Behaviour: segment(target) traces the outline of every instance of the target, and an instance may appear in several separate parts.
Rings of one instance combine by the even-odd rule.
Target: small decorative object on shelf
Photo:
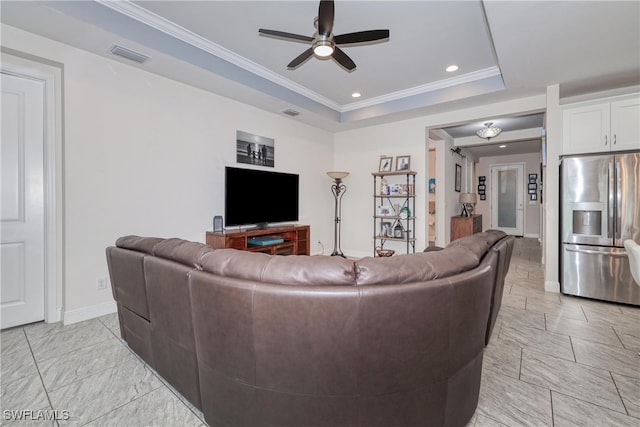
[[[394,237],[399,239],[403,238],[404,232],[402,225],[399,222],[395,224],[394,231]]]
[[[394,250],[387,249],[383,249],[383,248],[379,246],[377,247],[376,248],[376,254],[380,257],[388,257],[392,256],[395,252]]]
[[[402,219],[406,219],[411,216],[411,210],[406,206],[402,207],[399,212],[399,217]]]
[[[379,253],[378,249],[385,250],[384,246],[388,241],[395,245],[403,242],[406,246],[406,253],[415,253],[415,238],[414,234],[416,217],[415,216],[415,181],[416,171],[407,170],[381,171],[372,173],[374,180],[374,256],[384,256]],[[398,156],[395,161],[408,165],[410,156]],[[391,252],[396,253],[398,248]]]
[[[382,179],[381,181],[380,188],[380,195],[386,195],[390,194],[389,189],[388,182],[386,179]]]

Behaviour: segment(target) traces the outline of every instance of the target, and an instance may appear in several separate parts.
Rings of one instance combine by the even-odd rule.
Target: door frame
[[[45,263],[44,267],[45,293],[44,322],[49,323],[61,321],[62,307],[58,303],[59,278],[58,273],[62,272],[58,260],[59,235],[57,210],[58,206],[56,156],[56,127],[58,123],[56,119],[56,81],[61,82],[61,75],[45,69],[41,64],[2,52],[2,59],[1,72],[21,78],[40,81],[44,84],[44,109],[45,113],[44,124],[44,160],[43,164],[44,180],[43,190],[44,214],[44,241]]]
[[[491,177],[491,181],[490,210],[490,218],[491,228],[497,229],[498,225],[493,223],[494,213],[494,209],[496,209],[493,202],[494,202],[495,192],[493,191],[495,183],[493,177],[493,167],[499,167],[518,166],[522,167],[522,182],[520,188],[521,193],[522,191],[522,232],[521,236],[524,237],[526,228],[526,219],[525,198],[524,187],[526,171],[526,162],[510,162],[508,163],[489,164],[489,169]]]

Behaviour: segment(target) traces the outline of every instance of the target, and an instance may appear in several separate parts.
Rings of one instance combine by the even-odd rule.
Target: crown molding
[[[96,2],[119,13],[157,30],[169,36],[182,41],[190,45],[235,65],[272,82],[280,85],[336,111],[341,111],[342,105],[288,79],[213,42],[166,19],[148,10],[129,1],[96,0]]]
[[[502,75],[498,67],[491,67],[451,78],[429,83],[411,88],[398,91],[361,101],[350,103],[342,106],[341,112],[351,111],[374,106],[388,102],[397,100],[416,95],[422,94],[452,87],[467,83]]]

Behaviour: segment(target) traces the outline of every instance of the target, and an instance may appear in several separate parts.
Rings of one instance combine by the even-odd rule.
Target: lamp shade
[[[335,180],[340,180],[348,176],[349,174],[349,172],[341,171],[330,171],[326,174],[330,177]]]
[[[477,198],[475,193],[461,193],[460,195],[459,202],[461,203],[465,203],[474,204],[477,202]]]

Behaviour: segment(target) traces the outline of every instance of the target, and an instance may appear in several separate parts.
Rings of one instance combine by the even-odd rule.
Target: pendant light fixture
[[[498,127],[493,126],[493,122],[487,122],[483,124],[485,127],[481,129],[476,132],[479,137],[484,138],[488,140],[497,136],[502,132],[502,129]]]

